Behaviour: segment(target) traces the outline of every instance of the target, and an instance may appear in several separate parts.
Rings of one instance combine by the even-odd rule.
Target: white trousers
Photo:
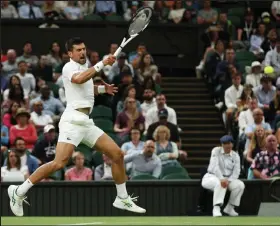
[[[238,206],[240,205],[240,201],[244,191],[245,187],[244,183],[240,180],[237,179],[229,182],[228,188],[223,188],[221,185],[220,179],[214,175],[212,174],[206,173],[202,180],[202,186],[206,189],[210,190],[214,192],[213,199],[213,206],[224,203],[224,199],[227,189],[231,192],[229,200],[229,204],[233,205],[234,206]]]

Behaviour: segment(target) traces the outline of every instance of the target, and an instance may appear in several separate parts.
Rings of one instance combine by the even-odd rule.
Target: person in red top
[[[19,107],[19,104],[17,102],[13,102],[10,106],[10,107],[7,113],[4,114],[3,119],[3,125],[7,126],[9,130],[10,128],[12,128],[10,127],[17,124],[16,117],[17,111]]]
[[[30,113],[24,108],[18,108],[16,116],[17,124],[11,127],[10,132],[10,142],[12,149],[14,146],[14,142],[17,137],[22,137],[26,142],[26,148],[30,150],[30,152],[33,148],[37,140],[37,133],[35,128],[33,124],[29,123],[30,115]]]

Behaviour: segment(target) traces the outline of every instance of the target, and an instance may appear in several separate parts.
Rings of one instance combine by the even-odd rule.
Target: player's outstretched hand
[[[116,61],[116,57],[112,55],[109,55],[108,57],[103,60],[103,64],[106,66],[107,65],[114,65],[112,64]]]
[[[116,92],[117,94],[118,91],[118,87],[114,86],[114,84],[107,84],[106,82],[102,81],[102,83],[105,87],[106,93],[114,96]]]

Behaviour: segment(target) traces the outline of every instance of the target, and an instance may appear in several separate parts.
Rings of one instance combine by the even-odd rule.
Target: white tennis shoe
[[[223,212],[229,215],[229,216],[233,216],[234,217],[240,215],[233,209],[235,208],[231,205],[229,204],[224,208]]]
[[[124,199],[122,199],[117,196],[113,204],[113,206],[120,209],[129,211],[139,213],[146,213],[146,210],[138,206],[134,203],[135,200],[136,202],[138,197],[134,197],[128,196],[128,198]]]
[[[23,202],[24,202],[29,205],[29,204],[26,200],[27,196],[21,197],[16,194],[16,191],[18,187],[19,186],[11,185],[8,187],[8,195],[10,199],[10,207],[13,213],[17,216],[22,216],[24,215],[23,210]]]

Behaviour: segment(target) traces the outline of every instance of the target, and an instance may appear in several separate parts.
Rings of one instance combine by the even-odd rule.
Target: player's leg
[[[22,205],[24,200],[26,199],[25,195],[30,188],[34,185],[39,182],[43,179],[46,178],[52,173],[63,168],[67,164],[69,159],[72,155],[75,146],[73,144],[63,143],[59,142],[57,146],[56,151],[56,155],[54,160],[39,167],[25,182],[19,186],[12,185],[8,187],[8,192],[10,199],[10,206],[13,213],[17,216],[23,216],[23,209]]]

